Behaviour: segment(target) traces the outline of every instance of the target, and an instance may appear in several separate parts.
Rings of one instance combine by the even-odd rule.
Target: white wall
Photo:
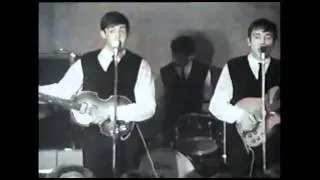
[[[155,74],[158,74],[160,68],[170,61],[170,56],[169,45],[171,40],[181,32],[192,32],[196,31],[207,36],[209,40],[213,43],[215,55],[212,59],[212,64],[218,67],[222,67],[229,58],[248,52],[246,41],[247,29],[252,20],[262,17],[265,17],[277,23],[280,31],[280,7],[279,3],[219,3],[212,2],[206,3],[199,3],[193,2],[191,3],[51,3],[41,3],[39,14],[39,51],[51,51],[55,48],[63,47],[81,53],[103,46],[99,33],[99,22],[101,17],[105,12],[115,10],[120,11],[127,15],[131,23],[132,28],[127,47],[139,53],[149,61]],[[274,51],[273,55],[280,58],[280,47],[278,42]]]

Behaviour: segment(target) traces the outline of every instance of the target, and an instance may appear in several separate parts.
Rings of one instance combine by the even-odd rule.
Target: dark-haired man
[[[163,123],[163,133],[165,134],[167,143],[173,140],[173,131],[179,116],[188,114],[189,113],[203,113],[203,105],[205,101],[210,99],[213,89],[211,81],[212,77],[211,76],[210,66],[203,63],[196,59],[196,43],[192,37],[183,35],[172,40],[170,45],[171,51],[172,62],[171,62],[160,69],[161,80],[160,84],[160,88],[163,89],[163,97],[161,103],[159,103],[165,117]]]
[[[264,64],[265,70],[265,91],[266,93],[273,88],[280,86],[280,61],[270,56],[271,51],[274,46],[278,36],[277,28],[276,24],[266,19],[262,18],[252,22],[248,29],[247,40],[250,51],[247,55],[237,57],[229,60],[223,69],[219,79],[213,96],[210,101],[209,110],[215,117],[227,123],[227,137],[226,141],[227,149],[227,161],[230,169],[235,176],[240,177],[249,176],[253,175],[256,170],[261,171],[263,162],[262,157],[262,146],[250,148],[246,145],[240,135],[240,131],[245,132],[251,132],[257,125],[257,120],[249,110],[243,107],[238,106],[238,102],[246,98],[261,98],[261,94],[262,80],[261,76],[262,64]],[[279,147],[279,137],[267,138],[267,148],[267,156],[268,164],[273,163],[279,163],[280,159],[279,156],[280,152]],[[262,58],[261,47],[266,47],[265,58]],[[280,133],[271,133],[278,136]],[[242,130],[237,129],[236,126],[241,128]],[[258,109],[261,103],[258,103]]]
[[[79,92],[88,91],[96,92],[101,99],[106,99],[113,95],[114,90],[115,68],[115,62],[117,63],[118,75],[118,86],[117,93],[128,98],[132,103],[117,107],[117,119],[127,122],[137,122],[149,119],[153,116],[156,107],[155,96],[154,81],[149,63],[140,56],[129,50],[124,48],[130,29],[130,24],[126,16],[115,11],[106,13],[101,19],[100,24],[100,33],[105,43],[104,47],[84,54],[80,59],[73,64],[59,83],[39,87],[39,92],[59,97],[65,99],[71,99],[73,95],[78,95]],[[106,136],[101,133],[100,125],[106,119],[115,117],[114,116],[112,107],[105,112],[104,118],[94,119],[88,126],[84,128],[84,138],[83,151],[84,167],[90,169],[98,178],[109,177],[113,177],[112,161],[113,159],[113,143],[112,138]],[[117,158],[116,163],[117,177],[124,173],[129,169],[136,169],[139,165],[141,139],[137,131],[137,127],[135,125],[133,130],[127,140],[118,140],[117,145],[116,154]],[[115,49],[119,52],[114,56]],[[88,112],[86,110],[80,109],[80,111]],[[71,110],[76,114],[75,110]]]

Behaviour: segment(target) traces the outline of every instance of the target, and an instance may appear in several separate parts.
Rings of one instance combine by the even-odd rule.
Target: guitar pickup
[[[78,111],[82,114],[85,114],[87,111],[90,116],[92,113],[92,109],[91,107],[88,111],[88,104],[86,103],[81,103],[80,110]]]

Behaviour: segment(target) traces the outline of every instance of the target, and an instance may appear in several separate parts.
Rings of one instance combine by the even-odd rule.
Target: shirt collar
[[[103,69],[106,70],[110,63],[113,59],[112,60],[113,52],[111,50],[105,47],[105,48],[102,49],[98,56],[98,60]],[[126,52],[125,48],[122,52],[124,54],[122,55],[123,57]]]
[[[258,66],[258,62],[259,63],[262,61],[256,58],[250,53],[248,56],[248,60],[250,65],[257,66]],[[267,65],[268,66],[271,60],[270,55],[269,57],[265,59],[265,65]]]

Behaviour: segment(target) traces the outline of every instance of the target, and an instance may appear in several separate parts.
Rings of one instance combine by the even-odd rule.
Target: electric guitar
[[[254,130],[248,131],[243,131],[241,126],[240,124],[236,124],[237,131],[246,146],[252,147],[256,147],[263,143],[263,138],[263,127],[261,121],[262,123],[262,116],[261,105],[262,103],[261,98],[254,98],[250,97],[248,98],[244,98],[237,102],[236,106],[241,108],[252,114],[255,118],[256,122],[255,128],[252,129]],[[274,86],[276,87],[271,88],[266,95],[265,100],[266,98],[265,104],[266,102],[266,119],[265,123],[266,127],[266,133],[267,137],[271,134],[271,130],[275,125],[280,124],[281,120],[280,115],[274,112],[278,108],[280,108],[280,100],[277,101],[279,102],[273,102],[274,97],[277,92],[281,90],[278,86]]]
[[[55,104],[59,105],[67,109],[70,109],[73,121],[74,121],[81,126],[88,127],[90,123],[100,118],[106,117],[106,112],[112,108],[112,110],[118,98],[118,107],[133,103],[130,99],[124,96],[119,96],[121,95],[116,96],[112,95],[108,98],[104,100],[98,97],[97,93],[90,91],[83,91],[78,95],[71,100],[67,100],[48,95],[39,92],[39,100],[44,101],[48,103]],[[135,125],[135,122],[124,122],[123,120],[111,121],[107,119],[100,126],[100,132],[106,136],[111,137],[115,134],[121,138],[125,139],[129,137]],[[116,132],[113,131],[116,124]]]

